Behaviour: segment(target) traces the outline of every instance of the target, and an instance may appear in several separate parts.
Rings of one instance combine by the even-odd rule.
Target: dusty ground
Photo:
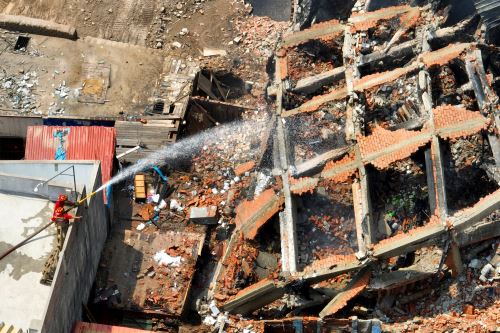
[[[267,78],[265,71],[268,59],[272,54],[277,37],[289,24],[285,22],[275,22],[265,18],[250,17],[253,8],[242,0],[193,0],[183,1],[161,0],[87,0],[83,1],[73,0],[61,0],[47,1],[24,0],[16,1],[0,0],[0,13],[40,18],[74,26],[80,38],[91,36],[121,42],[134,44],[163,50],[167,54],[195,60],[210,68],[233,71],[245,81],[260,82],[254,95],[259,95],[263,92]],[[227,56],[211,58],[203,57],[203,48],[221,49],[227,52]],[[249,31],[243,35],[243,30]]]
[[[27,52],[13,52],[9,49],[0,54],[0,80],[11,77],[18,79],[28,74],[27,82],[33,83],[31,99],[36,107],[32,112],[47,115],[49,111],[64,108],[64,114],[69,114],[86,117],[98,116],[102,117],[111,116],[118,116],[119,112],[130,114],[143,112],[153,94],[156,81],[162,70],[164,57],[158,52],[152,52],[145,56],[143,48],[104,47],[94,42],[76,41],[32,35]],[[110,84],[106,96],[106,103],[102,104],[84,103],[79,103],[77,90],[82,87],[84,79],[82,71],[83,64],[87,62],[97,64],[101,63],[111,66]],[[9,32],[0,32],[0,48],[4,50],[6,43],[15,43],[17,35]],[[8,111],[13,106],[5,99],[10,91],[3,86],[0,90],[0,108],[4,111]],[[68,96],[63,98],[55,94],[57,88],[62,85],[66,87]],[[145,75],[149,76],[152,80],[140,80]]]

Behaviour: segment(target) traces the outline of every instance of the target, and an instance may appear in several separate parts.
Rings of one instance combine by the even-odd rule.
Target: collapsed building
[[[435,4],[413,7],[408,5],[384,6],[372,11],[367,10],[368,4],[357,2],[349,19],[343,23],[336,20],[322,22],[284,37],[276,56],[275,85],[269,90],[276,99],[275,174],[282,178],[282,188],[269,195],[262,194],[252,202],[241,204],[236,211],[236,230],[241,235],[231,238],[224,260],[234,257],[234,252],[245,247],[240,238],[254,240],[258,229],[278,211],[281,241],[281,270],[243,289],[221,295],[219,285],[227,285],[227,269],[234,271],[233,265],[246,265],[257,256],[249,252],[239,256],[241,261],[222,261],[221,278],[215,284],[214,297],[225,311],[246,315],[278,312],[289,317],[317,309],[318,321],[340,315],[346,307],[351,309],[356,297],[376,299],[377,312],[364,312],[360,318],[386,318],[385,311],[397,316],[407,316],[409,305],[429,291],[425,286],[448,270],[455,277],[464,271],[463,249],[498,236],[499,185],[498,180],[499,153],[497,92],[495,80],[497,48],[484,43],[484,30],[479,30],[479,16],[472,16],[452,26],[442,26],[444,20]],[[493,315],[485,326],[494,331],[497,324]],[[294,327],[307,327],[305,317],[301,323],[287,324]]]
[[[500,215],[499,66],[495,36],[494,7],[477,0],[472,7],[444,1],[359,1],[293,1],[292,28],[279,38],[267,64],[270,80],[265,96],[256,92],[251,82],[198,65],[191,57],[184,59],[140,46],[88,36],[77,39],[75,28],[12,15],[0,16],[7,68],[2,77],[3,101],[9,103],[0,116],[0,137],[7,139],[1,158],[37,160],[99,160],[102,173],[91,192],[136,162],[144,166],[119,184],[107,187],[98,211],[106,216],[96,249],[87,263],[84,293],[71,296],[80,304],[57,325],[33,312],[34,323],[17,320],[14,324],[43,332],[122,330],[108,325],[129,326],[131,332],[137,329],[173,332],[209,331],[230,332],[363,332],[433,330],[498,331],[500,310],[498,300]],[[118,30],[105,25],[104,38],[111,38],[115,29],[123,39],[142,39],[121,22]],[[225,50],[203,49],[207,57],[223,57]],[[53,262],[54,266],[65,265],[66,252]],[[263,26],[261,34],[265,36],[276,27]],[[56,307],[58,294],[46,301]],[[25,150],[12,138],[27,142]],[[59,267],[51,284],[58,285]],[[9,10],[15,13],[22,9],[10,4]],[[0,321],[10,322],[10,311]],[[11,32],[28,26],[27,32]],[[239,36],[230,45],[242,42]]]

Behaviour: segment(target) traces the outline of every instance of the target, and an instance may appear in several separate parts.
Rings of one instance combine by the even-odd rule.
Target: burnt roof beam
[[[325,72],[298,80],[295,86],[292,91],[296,93],[308,94],[313,93],[323,87],[327,85],[332,84],[341,80],[345,77],[345,67],[341,66]]]

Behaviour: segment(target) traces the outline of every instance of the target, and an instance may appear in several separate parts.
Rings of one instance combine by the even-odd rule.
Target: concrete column
[[[280,79],[280,69],[277,60],[276,75],[276,80],[278,80],[277,99],[276,103],[277,105],[276,134],[275,141],[277,141],[277,151],[275,151],[280,157],[275,159],[276,163],[279,159],[279,165],[275,165],[275,169],[280,170],[283,183],[283,190],[285,201],[285,207],[283,212],[279,214],[280,222],[280,226],[282,261],[282,271],[288,273],[292,273],[297,271],[297,241],[295,220],[296,216],[296,208],[293,196],[290,191],[290,186],[288,176],[288,168],[290,164],[289,146],[283,120],[280,116],[282,108],[283,83]]]
[[[356,230],[358,245],[358,249],[360,253],[364,254],[369,246],[376,241],[373,223],[371,205],[369,185],[368,176],[365,168],[362,165],[359,169],[360,176],[360,180],[354,182],[352,186],[353,192],[354,210],[355,216]],[[382,233],[386,233],[387,230],[382,229]]]
[[[443,166],[441,149],[438,137],[433,136],[431,143],[430,151],[426,151],[425,155],[428,189],[429,187],[429,201],[432,212],[440,217],[441,221],[445,223],[448,211],[447,208],[447,204],[444,173]]]

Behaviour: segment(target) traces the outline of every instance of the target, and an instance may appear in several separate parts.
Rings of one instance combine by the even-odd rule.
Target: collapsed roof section
[[[283,295],[315,290],[317,286],[338,277],[349,282],[330,300],[318,314],[320,318],[335,316],[357,295],[378,290],[393,290],[435,275],[446,267],[456,273],[462,266],[458,249],[500,235],[489,215],[500,207],[500,190],[496,179],[483,169],[500,167],[498,99],[494,85],[496,71],[490,47],[485,47],[476,33],[478,19],[469,18],[451,27],[442,27],[431,6],[417,7],[403,5],[353,13],[346,23],[333,20],[314,25],[307,29],[285,36],[276,56],[276,115],[275,170],[280,170],[284,208],[280,214],[281,254],[281,271],[219,300],[223,310],[247,315],[281,299]],[[483,185],[467,201],[455,198],[460,189],[453,178],[458,172]],[[341,234],[345,242],[327,242],[307,232],[318,229],[328,236]],[[406,265],[394,264],[389,271],[386,264],[411,255],[413,259]],[[487,149],[479,156],[472,156],[478,144]],[[259,229],[263,222],[245,218],[246,222]],[[467,143],[472,149],[469,156],[458,147]],[[339,219],[328,209],[333,207],[344,219]],[[354,8],[363,8],[365,2],[359,1]],[[228,245],[226,256],[235,250]],[[232,243],[242,238],[233,235]],[[349,245],[349,238],[354,239],[354,246]],[[270,197],[267,203],[275,208]]]

